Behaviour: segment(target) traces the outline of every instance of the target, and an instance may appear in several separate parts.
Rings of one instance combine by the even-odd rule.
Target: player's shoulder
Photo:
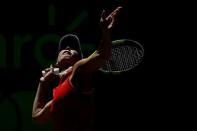
[[[89,61],[88,58],[84,58],[80,60],[75,63],[73,67],[73,70],[76,70],[77,69],[81,71],[89,71],[85,68],[86,66],[83,65],[87,65],[85,64]],[[88,68],[89,67],[87,67],[87,68]]]

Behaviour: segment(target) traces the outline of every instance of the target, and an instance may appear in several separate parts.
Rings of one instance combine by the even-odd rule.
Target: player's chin
[[[61,63],[73,65],[75,62],[75,60],[71,57],[64,57],[61,61]]]

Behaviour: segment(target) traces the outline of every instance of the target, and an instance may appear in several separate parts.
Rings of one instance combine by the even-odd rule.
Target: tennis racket
[[[134,68],[138,65],[139,65],[143,58],[144,54],[144,50],[142,45],[136,41],[129,39],[122,39],[118,40],[112,41],[112,53],[111,57],[107,60],[103,67],[102,66],[99,70],[103,71],[101,72],[117,73],[126,72]]]

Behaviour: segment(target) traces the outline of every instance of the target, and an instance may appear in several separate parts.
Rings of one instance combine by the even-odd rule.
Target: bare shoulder
[[[87,76],[87,74],[91,74],[103,65],[105,61],[105,58],[100,55],[100,54],[97,50],[88,57],[78,61],[73,67],[73,71],[76,71],[77,73],[84,74],[84,72]]]
[[[81,75],[85,73],[85,74],[90,73],[90,70],[88,69],[92,68],[89,66],[92,66],[88,64],[89,60],[89,58],[85,58],[81,60],[80,60],[77,62],[76,63],[73,67],[73,73],[76,73]]]
[[[72,73],[70,77],[70,79],[71,83],[75,86],[79,86],[79,85],[84,87],[87,86],[85,87],[89,86],[88,87],[90,86],[89,83],[91,79],[92,71],[90,70],[91,66],[90,68],[89,64],[86,64],[89,62],[88,59],[89,58],[85,58],[81,60],[76,63],[73,67]]]

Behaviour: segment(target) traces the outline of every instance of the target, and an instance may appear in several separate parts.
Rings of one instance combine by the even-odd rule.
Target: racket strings
[[[143,56],[140,50],[135,47],[125,46],[116,46],[118,47],[113,47],[112,50],[112,55],[110,59],[106,61],[106,64],[101,68],[104,70],[106,70],[110,72],[113,71],[121,71],[128,70],[133,68],[140,63],[140,61]]]

